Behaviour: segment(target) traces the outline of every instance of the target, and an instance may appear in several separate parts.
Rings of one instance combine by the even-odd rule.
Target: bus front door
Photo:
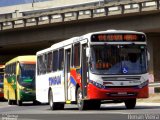
[[[87,74],[88,72],[87,65],[88,67],[87,63],[86,50],[86,44],[82,44],[82,54],[81,61],[81,65],[82,73],[81,71],[82,81],[82,97],[85,98],[87,97],[87,83],[88,85],[87,80]]]
[[[70,75],[70,67],[71,53],[71,49],[66,49],[65,52],[65,73],[64,71],[65,75],[64,74],[65,78],[65,96],[66,100],[70,100],[69,92],[68,88],[69,90],[68,85],[69,87]]]

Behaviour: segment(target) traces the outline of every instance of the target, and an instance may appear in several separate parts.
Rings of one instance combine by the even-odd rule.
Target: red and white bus
[[[89,33],[80,37],[76,37],[54,44],[49,48],[40,51],[36,53],[37,58],[36,71],[36,99],[41,102],[45,103],[49,102],[51,110],[59,109],[63,109],[65,104],[77,103],[79,110],[92,109],[99,109],[102,102],[113,101],[113,102],[118,101],[124,102],[127,109],[131,109],[135,107],[137,98],[148,98],[148,74],[147,70],[148,66],[148,57],[146,37],[145,33],[133,31],[115,30],[108,30],[104,31]]]

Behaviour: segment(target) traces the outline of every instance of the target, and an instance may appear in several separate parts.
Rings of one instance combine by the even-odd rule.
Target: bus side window
[[[78,43],[74,45],[74,49],[73,62],[74,67],[80,66],[80,43]]]
[[[7,65],[7,77],[9,77],[10,73],[10,65]]]
[[[59,62],[57,61],[59,61],[58,58],[58,50],[54,51],[53,52],[53,72],[57,71],[58,69]]]
[[[46,52],[43,57],[43,62],[45,67],[44,68],[44,74],[47,73],[47,60],[48,58]]]
[[[49,52],[47,56],[48,57],[47,60],[47,71],[48,73],[52,71],[52,65],[53,67],[52,62],[52,52]]]
[[[60,49],[59,52],[59,70],[63,70],[64,66],[64,49]]]
[[[14,63],[13,66],[13,74],[16,75],[16,63]]]
[[[14,75],[14,64],[12,64],[11,67],[11,75]]]
[[[8,66],[9,65],[5,66],[5,73],[4,71],[5,75],[4,77],[7,78],[8,76]]]
[[[38,56],[37,59],[37,74],[40,75],[41,73],[41,68],[42,56]]]
[[[40,55],[39,57],[38,55],[37,62],[38,75],[45,74],[46,72],[46,71],[47,65],[46,67],[47,63],[47,58],[46,57],[48,56],[44,55]]]

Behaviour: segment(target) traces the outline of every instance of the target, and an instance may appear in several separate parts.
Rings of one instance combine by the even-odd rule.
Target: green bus
[[[5,64],[4,79],[4,98],[8,100],[8,104],[11,105],[17,104],[17,105],[21,106],[23,102],[28,101],[33,101],[33,103],[36,102],[35,89],[35,63],[36,57],[32,55],[27,55],[29,56],[19,56],[9,61]]]

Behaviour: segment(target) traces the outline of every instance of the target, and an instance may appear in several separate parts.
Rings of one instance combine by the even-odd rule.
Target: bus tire
[[[12,105],[12,100],[9,99],[9,91],[7,91],[7,94],[8,98],[7,96],[8,100],[8,105]]]
[[[9,100],[8,98],[8,105],[12,105],[12,100]]]
[[[16,105],[17,103],[16,99],[15,101],[14,99],[12,102],[13,105]]]
[[[39,101],[35,100],[33,101],[33,105],[40,105],[41,103]]]
[[[18,106],[22,106],[22,101],[21,100],[17,100],[17,104]]]
[[[88,100],[89,109],[94,110],[99,110],[101,105],[101,101],[99,100],[90,100],[89,102]]]
[[[134,109],[136,105],[136,99],[128,99],[124,101],[125,103],[126,108],[129,109]]]
[[[54,102],[53,101],[53,94],[51,90],[49,92],[49,101],[50,109],[53,110],[60,110],[64,109],[64,103]]]
[[[89,105],[86,103],[89,101],[83,100],[82,95],[82,91],[80,87],[79,87],[77,91],[77,96],[76,94],[77,98],[76,97],[77,101],[77,105],[79,110],[85,110],[89,109]]]

